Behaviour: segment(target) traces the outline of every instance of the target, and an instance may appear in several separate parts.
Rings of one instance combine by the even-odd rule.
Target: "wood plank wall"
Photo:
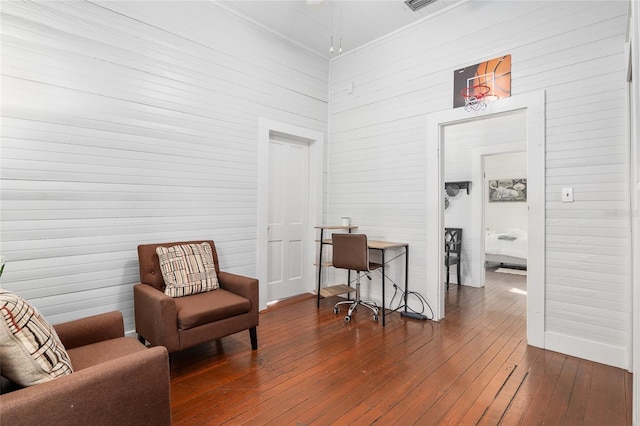
[[[132,285],[139,280],[136,248],[139,243],[207,238],[216,240],[223,269],[238,273],[256,276],[258,118],[263,117],[325,132],[327,120],[328,61],[240,20],[212,2],[109,2],[2,2],[2,151],[2,224],[0,253],[9,259],[1,283],[32,301],[53,323],[116,309],[124,312],[127,332],[133,330]]]
[[[617,366],[628,367],[630,344],[630,219],[623,213],[629,210],[629,175],[624,48],[627,19],[626,1],[556,2],[477,2],[473,1],[332,61],[328,197],[328,222],[338,221],[340,216],[350,216],[361,231],[392,240],[407,241],[411,248],[410,287],[423,292],[426,280],[426,216],[431,213],[426,203],[426,148],[425,131],[427,114],[452,108],[453,70],[506,54],[512,54],[512,94],[546,90],[546,229],[536,231],[546,233],[546,306],[545,321],[547,335],[581,344],[584,349],[615,353]],[[561,187],[575,187],[575,203],[560,202]]]

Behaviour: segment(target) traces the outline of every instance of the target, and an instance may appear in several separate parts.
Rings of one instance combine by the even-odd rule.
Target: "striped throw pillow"
[[[73,372],[72,366],[68,355],[54,328],[43,318],[35,308],[19,296],[7,290],[0,289],[0,310],[2,318],[0,322],[0,368],[2,375],[20,386],[29,386],[46,382]]]
[[[156,251],[160,261],[160,267],[165,283],[165,294],[172,297],[180,297],[213,290],[219,288],[211,246],[207,243],[189,244],[168,247],[157,246]]]

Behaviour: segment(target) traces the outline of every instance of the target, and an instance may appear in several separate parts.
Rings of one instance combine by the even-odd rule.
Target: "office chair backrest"
[[[369,254],[367,238],[365,234],[332,234],[333,258],[332,262],[334,267],[358,271],[369,271]]]

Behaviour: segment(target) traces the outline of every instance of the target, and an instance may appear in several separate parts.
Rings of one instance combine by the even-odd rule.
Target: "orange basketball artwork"
[[[484,98],[489,101],[511,96],[511,55],[506,55],[501,57],[496,58],[474,65],[459,69],[454,71],[454,108],[465,106],[465,96]]]

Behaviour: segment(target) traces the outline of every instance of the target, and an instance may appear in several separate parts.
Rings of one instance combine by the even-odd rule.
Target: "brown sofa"
[[[0,397],[0,423],[8,425],[35,425],[39,424],[60,425],[171,425],[170,381],[167,350],[163,347],[146,348],[133,337],[125,337],[122,313],[115,311],[61,324],[54,326],[70,357],[74,372],[48,382],[4,393]]]
[[[136,330],[141,340],[150,342],[154,346],[158,345],[165,346],[170,353],[178,351],[249,329],[252,350],[257,349],[257,327],[259,322],[258,307],[258,280],[256,279],[220,271],[217,253],[214,242],[210,240],[200,241],[174,242],[157,244],[147,244],[138,246],[140,277],[141,283],[134,286],[134,298]],[[185,244],[198,244],[207,242],[211,246],[215,268],[220,288],[215,290],[176,298],[169,297],[164,292],[165,285],[156,248],[160,246],[168,247]]]

